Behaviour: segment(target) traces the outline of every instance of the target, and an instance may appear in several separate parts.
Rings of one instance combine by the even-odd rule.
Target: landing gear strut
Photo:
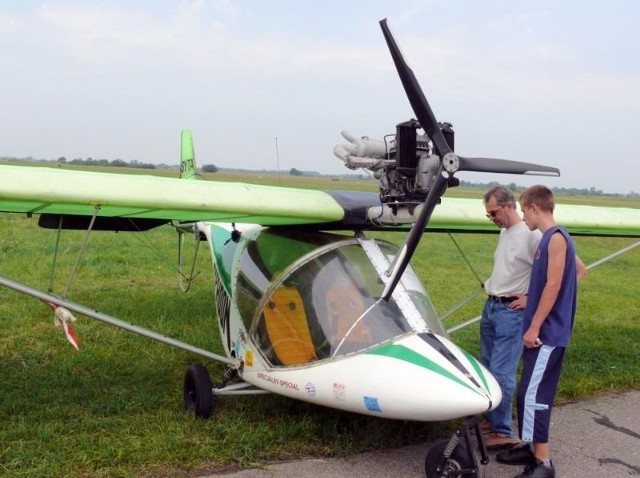
[[[480,464],[485,465],[489,462],[488,456],[480,428],[478,417],[467,417],[463,424],[450,439],[436,443],[428,452],[425,461],[425,472],[427,478],[450,478],[462,476],[473,478],[480,478],[481,474]],[[471,431],[475,433],[480,455],[480,461],[472,448]],[[465,443],[460,443],[461,439]]]

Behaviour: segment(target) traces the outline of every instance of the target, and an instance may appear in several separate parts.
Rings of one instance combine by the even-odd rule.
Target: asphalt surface
[[[553,410],[550,441],[557,478],[627,478],[631,476],[640,476],[640,390],[610,395],[587,401],[557,407]],[[367,453],[339,459],[313,459],[270,464],[258,469],[247,469],[231,473],[209,475],[209,478],[303,478],[318,477],[335,478],[349,476],[368,478],[386,478],[396,476],[406,478],[425,477],[424,462],[426,454],[432,443],[397,449]],[[522,472],[523,467],[499,464],[495,459],[496,452],[489,452],[490,462],[480,468],[483,478],[511,478]]]

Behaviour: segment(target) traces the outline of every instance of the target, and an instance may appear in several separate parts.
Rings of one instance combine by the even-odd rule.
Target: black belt
[[[490,295],[487,297],[493,301],[499,302],[504,304],[508,304],[512,302],[517,299],[519,298],[515,296],[496,296]]]

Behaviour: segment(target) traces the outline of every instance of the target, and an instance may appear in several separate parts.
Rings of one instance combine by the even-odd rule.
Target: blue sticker
[[[382,412],[378,402],[378,398],[365,396],[363,397],[365,406],[369,411],[378,412]]]

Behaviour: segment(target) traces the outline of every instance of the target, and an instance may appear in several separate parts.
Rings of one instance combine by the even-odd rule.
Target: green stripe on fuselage
[[[210,225],[212,242],[213,254],[217,270],[223,285],[229,297],[232,297],[231,276],[231,272],[230,268],[231,264],[225,263],[225,256],[223,253],[224,246],[228,246],[231,233],[228,229],[212,224]],[[232,247],[237,247],[236,243],[232,241],[231,244]]]
[[[368,352],[368,354],[385,356],[408,362],[430,370],[436,373],[470,389],[479,394],[478,390],[475,389],[441,366],[403,345],[389,344]]]
[[[468,360],[472,365],[474,369],[478,375],[481,379],[485,389],[489,388],[488,382],[487,384],[486,378],[477,360],[471,354],[466,351],[462,349],[461,348],[462,353],[466,356]]]

